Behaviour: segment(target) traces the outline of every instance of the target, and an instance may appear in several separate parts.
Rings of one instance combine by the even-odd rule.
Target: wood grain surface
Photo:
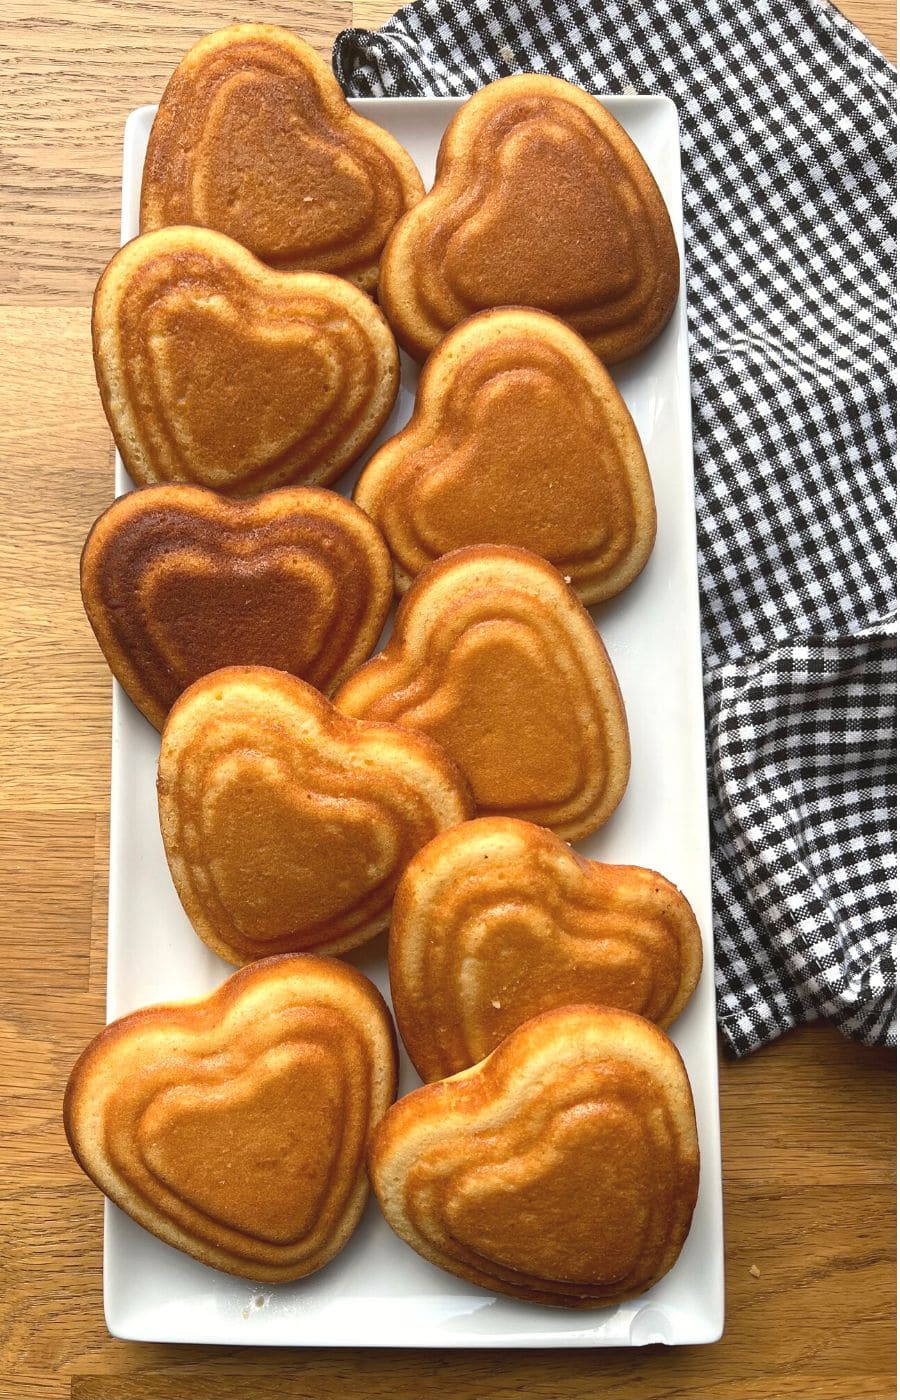
[[[0,655],[0,901],[3,935],[0,944],[0,1398],[206,1400],[452,1397],[456,1400],[705,1397],[716,1400],[885,1400],[894,1394],[894,1056],[856,1047],[821,1025],[798,1032],[742,1063],[721,1065],[727,1248],[726,1338],[714,1348],[600,1352],[257,1351],[120,1343],[107,1336],[101,1316],[101,1200],[69,1156],[60,1121],[61,1092],[75,1055],[103,1022],[110,681],[80,608],[77,560],[88,526],[112,496],[112,449],[95,388],[89,350],[89,306],[95,280],[117,243],[122,123],[132,106],[156,99],[179,56],[201,34],[238,17],[261,17],[295,27],[327,55],[334,33],[350,23],[376,26],[392,12],[381,0],[274,0],[239,11],[207,0],[8,0],[0,8],[2,195],[0,202]],[[895,54],[891,0],[848,0],[846,10],[886,54]]]

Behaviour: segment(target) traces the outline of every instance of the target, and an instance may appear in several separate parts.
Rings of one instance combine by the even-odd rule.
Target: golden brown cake
[[[583,340],[557,318],[533,310],[510,308],[476,314],[448,334],[428,360],[419,381],[413,415],[405,427],[376,451],[362,472],[353,497],[383,531],[393,557],[398,591],[440,555],[469,544],[506,544],[529,549],[553,563],[587,605],[612,597],[632,582],[647,561],[655,539],[656,517],[653,490],[643,449],[630,414],[613,380]]]
[[[397,219],[423,196],[423,184],[413,161],[400,144],[382,128],[354,113],[326,63],[301,39],[288,30],[265,24],[235,24],[204,37],[186,54],[169,80],[150,133],[144,169],[140,212],[142,233],[175,224],[200,225],[230,235],[262,260],[282,269],[330,272],[348,278],[366,291],[374,291],[382,248]]]
[[[462,775],[437,744],[426,737],[392,725],[359,722],[342,715],[314,688],[288,674],[263,667],[232,667],[215,672],[194,683],[172,707],[162,735],[158,784],[159,810],[164,847],[175,886],[195,931],[216,953],[232,963],[244,963],[269,954],[298,951],[339,953],[365,942],[387,926],[397,879],[413,854],[437,833],[472,815],[471,798]]]
[[[398,885],[391,920],[389,951],[392,1001],[399,1031],[414,1065],[425,1082],[450,1076],[480,1061],[520,1025],[543,1012],[580,1001],[635,1012],[665,1028],[678,1016],[696,987],[702,964],[702,945],[696,919],[685,897],[664,876],[640,867],[610,865],[584,859],[548,830],[513,819],[494,817],[467,822],[437,836],[412,859]]]
[[[547,826],[570,841],[582,838],[606,822],[622,798],[630,770],[630,749],[624,708],[612,664],[590,617],[554,567],[529,552],[508,547],[472,546],[446,555],[419,576],[399,606],[389,644],[339,689],[334,704],[347,715],[404,725],[436,738],[467,775],[479,812],[516,816]]]
[[[366,295],[344,280],[327,274],[273,271],[225,235],[198,228],[172,227],[134,239],[117,253],[100,279],[94,297],[92,326],[95,369],[105,412],[127,469],[137,485],[177,481],[210,487],[225,495],[242,496],[289,484],[326,485],[342,473],[378,432],[393,406],[399,382],[398,349],[383,316]]]
[[[557,78],[535,74],[505,77],[478,90],[452,118],[440,146],[433,189],[397,225],[383,254],[378,297],[402,346],[422,360],[454,325],[473,313],[494,306],[530,305],[565,318],[606,364],[624,360],[648,345],[663,329],[676,303],[679,283],[679,257],[668,212],[653,176],[627,133],[593,96]]]
[[[297,955],[267,959],[231,976],[208,998],[141,1009],[110,1024],[87,1046],[71,1073],[64,1101],[64,1125],[74,1155],[88,1176],[111,1200],[152,1234],[208,1265],[253,1280],[278,1282],[300,1278],[321,1268],[343,1248],[358,1223],[368,1195],[364,1153],[370,1132],[396,1096],[396,1052],[391,1019],[377,989],[359,972],[334,960]]]
[[[176,697],[199,677],[227,665],[257,664],[291,672],[328,694],[370,654],[381,633],[393,593],[390,558],[379,532],[361,510],[339,495],[319,488],[285,488],[248,501],[229,501],[208,490],[184,485],[147,487],[122,496],[94,523],[81,558],[81,587],[85,609],[110,668],[142,713],[160,730]]]
[[[605,1307],[645,1292],[675,1264],[689,1230],[698,1189],[699,1155],[691,1090],[680,1056],[665,1034],[645,1019],[623,1011],[579,1005],[545,1013],[514,1031],[486,1060],[454,1077],[414,1091],[390,1108],[372,1137],[369,1154],[370,1179],[388,1224],[417,1252],[437,1266],[488,1289],[532,1302],[579,1308]]]

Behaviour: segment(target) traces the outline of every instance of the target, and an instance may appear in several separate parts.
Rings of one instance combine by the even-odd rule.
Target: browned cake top
[[[332,272],[373,291],[383,244],[399,217],[422,197],[423,183],[410,157],[390,134],[352,111],[328,66],[309,45],[288,30],[265,24],[236,24],[205,37],[184,56],[166,87],[148,142],[141,196],[141,232],[176,224],[194,224],[227,233],[263,260],[279,268]]]
[[[259,664],[290,672],[328,693],[370,654],[380,635],[392,597],[390,558],[377,530],[359,508],[334,492],[313,488],[288,488],[247,501],[231,502],[200,488],[177,485],[144,488],[121,497],[95,522],[80,561],[84,606],[110,667],[136,705],[158,729],[178,695],[198,677],[227,665]]]
[[[384,533],[393,557],[400,590],[440,555],[469,544],[506,544],[529,549],[552,562],[571,582],[582,602],[597,603],[621,591],[640,572],[653,546],[656,522],[653,491],[644,453],[630,413],[609,374],[582,339],[558,319],[538,311],[508,308],[475,315],[451,332],[429,358],[419,382],[414,412],[407,426],[376,452],[363,471],[353,496]]]
[[[341,687],[334,704],[349,715],[410,726],[437,739],[467,775],[479,811],[523,817],[544,825],[571,840],[580,839],[607,821],[623,795],[631,763],[625,712],[613,668],[590,617],[555,568],[527,551],[497,546],[472,546],[446,555],[421,574],[401,602],[389,644]]]
[[[387,926],[396,882],[412,855],[436,833],[472,815],[471,796],[457,767],[432,740],[398,726],[359,722],[340,714],[316,689],[284,673],[262,667],[233,667],[212,673],[193,684],[173,706],[162,735],[158,787],[163,842],[174,883],[194,929],[221,956],[235,964],[286,951],[340,952],[365,942]]]
[[[95,291],[92,326],[95,368],[106,414],[129,473],[138,485],[181,480],[240,497],[286,484],[327,484],[351,464],[380,428],[395,400],[400,372],[396,344],[382,315],[367,296],[342,279],[319,273],[273,271],[225,235],[198,228],[175,227],[144,235],[121,248],[108,266]]]
[[[666,1028],[683,1008],[698,982],[702,960],[700,933],[690,905],[673,884],[652,870],[587,861],[545,828],[507,818],[493,817],[467,822],[437,836],[412,859],[399,884],[392,914],[389,949],[392,999],[400,1033],[415,1067],[426,1082],[452,1075],[480,1061],[521,1024],[542,1012],[581,1001],[633,1011]]]
[[[214,994],[198,1001],[146,1008],[112,1023],[90,1043],[72,1071],[65,1097],[64,1121],[71,1148],[88,1176],[121,1208],[164,1241],[219,1269],[251,1279],[282,1281],[308,1275],[329,1261],[346,1242],[360,1218],[368,1192],[364,1162],[367,1138],[396,1093],[396,1057],[391,1019],[378,992],[359,972],[330,959],[292,956],[267,959],[230,977]]]
[[[628,358],[653,340],[670,317],[678,292],[679,260],[671,223],[660,192],[640,153],[619,123],[593,97],[569,83],[543,75],[518,75],[498,80],[479,90],[454,116],[441,143],[433,189],[396,227],[383,256],[379,287],[380,300],[402,345],[422,359],[451,327],[477,310],[504,305],[532,306],[563,316],[608,364]]]
[[[699,1155],[690,1085],[677,1050],[662,1032],[646,1020],[623,1011],[581,1006],[546,1012],[514,1031],[487,1060],[455,1077],[412,1092],[389,1110],[374,1135],[369,1155],[370,1179],[389,1225],[416,1250],[434,1264],[484,1287],[534,1302],[574,1307],[602,1307],[645,1292],[674,1265],[687,1235],[698,1191]]]

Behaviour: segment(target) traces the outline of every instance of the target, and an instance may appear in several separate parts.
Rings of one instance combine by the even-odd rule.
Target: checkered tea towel
[[[696,487],[706,695],[719,1022],[729,1049],[744,1055],[799,1022],[825,1017],[865,1043],[896,1043],[893,879],[896,734],[892,484],[896,425],[893,386],[894,70],[826,0],[421,0],[403,9],[378,33],[347,29],[336,40],[332,66],[349,95],[461,95],[510,72],[551,72],[595,92],[661,92],[673,98],[681,117],[688,317],[692,365]]]

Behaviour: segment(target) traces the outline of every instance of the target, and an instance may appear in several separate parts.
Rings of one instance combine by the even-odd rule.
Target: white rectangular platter
[[[704,939],[705,964],[701,984],[672,1031],[693,1085],[701,1147],[701,1191],[689,1239],[675,1268],[646,1295],[617,1307],[589,1313],[544,1308],[497,1296],[445,1274],[420,1259],[389,1230],[373,1201],[344,1253],[318,1274],[290,1285],[260,1287],[205,1267],[155,1239],[107,1202],[105,1219],[104,1294],[107,1325],[115,1337],[236,1345],[480,1347],[581,1347],[712,1342],[723,1326],[723,1249],[707,806],[687,339],[683,288],[675,316],[654,346],[614,374],[643,439],[655,487],[659,521],[657,546],[643,574],[622,596],[593,611],[621,682],[632,736],[633,770],[625,799],[607,826],[578,848],[590,858],[654,867],[681,886],[697,913]],[[144,1004],[203,995],[231,972],[193,933],[172,886],[161,843],[155,793],[159,737],[115,685],[113,708],[108,1010],[110,1020]],[[674,106],[664,97],[623,97],[602,99],[638,145],[661,187],[681,246],[682,223],[678,123]],[[412,155],[429,187],[440,137],[460,102],[449,98],[355,101],[356,109],[394,134]],[[132,112],[125,133],[122,239],[137,235],[141,172],[154,107]],[[418,370],[404,355],[400,397],[381,438],[396,431],[410,416]],[[383,937],[351,957],[389,998]],[[401,1094],[420,1082],[403,1055]],[[132,488],[120,459],[116,461],[116,493]],[[357,472],[344,476],[338,488],[349,494]]]

